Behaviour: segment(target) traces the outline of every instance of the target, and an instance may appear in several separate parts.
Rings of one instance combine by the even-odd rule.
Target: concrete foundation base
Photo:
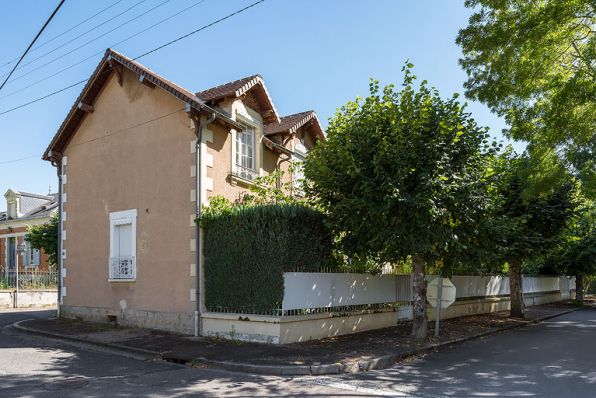
[[[340,313],[325,313],[282,317],[278,316],[245,315],[218,313],[203,313],[203,334],[207,336],[217,336],[245,341],[262,342],[277,344],[284,344],[311,340],[354,333],[393,326],[399,321],[409,320],[411,316],[411,306],[386,309]]]
[[[457,301],[447,308],[441,309],[441,319],[446,319],[464,316],[473,315],[484,314],[492,312],[506,311],[510,309],[510,301],[509,297],[498,297],[494,298],[486,298],[482,299]],[[524,300],[525,306],[531,306],[544,304],[561,301],[567,298],[562,298],[561,292],[551,292],[553,293],[531,294],[525,295]],[[436,309],[428,305],[427,310],[430,322],[436,320]],[[574,297],[574,291],[571,296]]]
[[[188,313],[161,312],[157,311],[129,310],[115,309],[96,307],[68,306],[61,306],[61,315],[67,318],[75,318],[80,317],[86,320],[94,322],[107,322],[114,321],[123,326],[137,327],[170,331],[180,333],[189,334],[194,333],[194,314]]]

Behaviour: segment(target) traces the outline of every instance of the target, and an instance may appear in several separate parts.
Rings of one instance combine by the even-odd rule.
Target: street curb
[[[12,326],[17,332],[31,335],[59,340],[97,349],[106,350],[118,354],[139,359],[161,359],[162,356],[160,352],[124,346],[116,343],[107,343],[94,341],[60,334],[37,330],[20,325],[23,322],[30,321],[34,319],[27,319],[14,323]]]
[[[478,333],[472,335],[413,349],[399,354],[391,354],[372,359],[354,362],[316,365],[261,365],[213,360],[202,357],[195,359],[200,363],[208,366],[208,368],[228,371],[266,375],[287,376],[331,375],[336,374],[354,373],[385,369],[393,366],[397,362],[407,357],[418,356],[439,350],[444,347],[462,343],[507,331],[520,328],[581,310],[587,307],[580,307],[556,314],[542,317],[516,325],[511,325]],[[142,359],[163,359],[165,355],[168,360],[176,361],[177,358],[169,357],[165,353],[130,347],[114,343],[97,342],[55,333],[46,332],[22,326],[19,323],[31,320],[31,319],[18,322],[12,325],[16,331],[23,333],[65,341],[122,354]]]

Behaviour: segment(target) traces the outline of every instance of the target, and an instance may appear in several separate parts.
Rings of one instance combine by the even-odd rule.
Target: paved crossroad
[[[413,362],[382,371],[327,377],[289,379],[278,377],[256,376],[204,369],[191,369],[167,363],[150,363],[82,349],[61,343],[14,335],[8,326],[18,320],[49,315],[49,311],[37,312],[0,311],[0,383],[0,397],[140,396],[155,397],[167,396],[232,397],[357,397],[374,395],[430,398],[441,397],[596,397],[596,308],[591,308],[553,319],[547,322],[508,332],[454,347]],[[70,383],[55,383],[68,378]]]

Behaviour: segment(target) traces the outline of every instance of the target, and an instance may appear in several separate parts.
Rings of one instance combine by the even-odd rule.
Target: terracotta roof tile
[[[311,111],[313,110],[282,117],[279,123],[272,123],[264,126],[263,130],[265,135],[272,135],[286,132],[292,134],[296,132],[301,127],[313,119],[315,134],[317,139],[324,141],[325,139],[323,131],[315,111]]]
[[[254,75],[234,81],[221,85],[216,86],[196,93],[196,96],[204,101],[210,101],[224,97],[233,95],[244,86],[253,80],[257,78],[261,78],[262,79],[260,75]]]

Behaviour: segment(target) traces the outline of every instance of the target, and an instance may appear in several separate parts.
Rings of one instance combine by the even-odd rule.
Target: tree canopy
[[[576,276],[576,300],[583,303],[583,284],[584,278],[596,274],[596,205],[589,203],[582,207],[580,211],[581,216],[569,223],[568,227],[564,232],[558,245],[553,248],[541,261],[541,266],[556,270],[563,274],[567,275]]]
[[[497,147],[489,145],[487,129],[479,127],[454,96],[447,100],[442,100],[437,90],[429,88],[424,80],[417,91],[412,86],[416,78],[410,71],[412,64],[405,66],[404,88],[397,92],[391,84],[380,91],[378,82],[371,80],[369,97],[350,102],[337,111],[328,128],[326,142],[318,145],[305,163],[305,176],[311,182],[306,188],[307,194],[316,197],[320,206],[327,211],[327,223],[337,236],[342,250],[347,254],[363,255],[394,263],[412,258],[414,278],[414,337],[419,338],[426,336],[426,288],[424,280],[424,264],[438,264],[442,272],[449,274],[458,263],[475,263],[481,253],[480,246],[484,218],[491,202],[485,165],[487,158],[493,155]]]
[[[524,310],[522,290],[522,262],[533,260],[552,249],[559,241],[559,234],[573,218],[579,202],[579,185],[567,174],[569,182],[552,189],[548,192],[530,197],[526,194],[531,170],[527,156],[515,156],[509,151],[502,154],[495,162],[498,177],[496,186],[497,196],[491,218],[495,233],[493,240],[495,247],[493,260],[499,265],[507,263],[510,283],[511,315],[524,318]]]
[[[54,212],[51,217],[49,222],[44,224],[33,226],[28,226],[27,243],[28,241],[33,249],[43,249],[48,256],[48,261],[50,265],[55,267],[57,265],[58,245],[58,213]]]
[[[596,196],[596,166],[594,158],[596,151],[596,69],[595,2],[586,0],[544,0],[538,1],[516,0],[467,0],[465,6],[475,10],[466,28],[460,30],[456,43],[462,47],[463,55],[460,64],[469,77],[465,85],[467,97],[484,103],[495,113],[504,117],[509,126],[504,132],[512,139],[528,141],[528,150],[531,156],[533,190],[538,192],[555,183],[565,182],[565,170],[570,169],[583,180],[586,192]]]

